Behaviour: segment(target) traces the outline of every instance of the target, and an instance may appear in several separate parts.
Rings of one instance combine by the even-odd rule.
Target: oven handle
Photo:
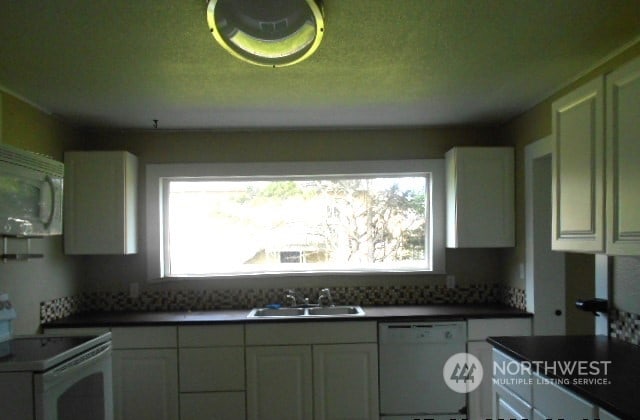
[[[82,368],[87,365],[92,363],[106,354],[110,353],[112,347],[110,342],[100,345],[59,366],[44,374],[45,377],[56,378]]]

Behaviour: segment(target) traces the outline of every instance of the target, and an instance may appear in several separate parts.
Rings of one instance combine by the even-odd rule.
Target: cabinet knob
[[[560,316],[562,315],[562,311],[558,309],[556,311],[555,309],[555,314],[556,316]]]

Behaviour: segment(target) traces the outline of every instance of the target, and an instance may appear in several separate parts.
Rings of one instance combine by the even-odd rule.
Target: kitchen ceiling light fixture
[[[216,41],[232,55],[252,64],[275,67],[287,66],[303,61],[314,53],[322,40],[324,29],[324,17],[322,0],[208,0],[207,18],[210,29]]]

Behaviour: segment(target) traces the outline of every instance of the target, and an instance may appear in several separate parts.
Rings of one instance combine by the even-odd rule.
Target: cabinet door
[[[597,78],[554,102],[552,108],[552,137],[554,142],[552,175],[553,179],[552,190],[552,249],[561,251],[604,252],[604,96],[604,85],[603,78]]]
[[[246,348],[247,370],[247,412],[249,420],[313,419],[312,384],[312,355],[310,346],[260,346]]]
[[[65,254],[131,254],[137,252],[136,226],[137,158],[127,152],[117,151],[97,152],[65,152],[64,227]]]
[[[493,403],[493,416],[487,418],[502,419],[531,419],[532,407],[507,389],[500,385],[493,385],[493,392],[494,396]]]
[[[244,392],[216,392],[214,393],[184,393],[180,395],[180,420],[246,420],[245,405],[245,396]]]
[[[315,419],[320,420],[349,419],[358,420],[368,420],[378,418],[378,361],[376,344],[344,344],[340,345],[317,345],[313,347],[313,371]]]
[[[243,391],[245,387],[245,370],[244,351],[243,347],[213,347],[209,348],[180,348],[179,363],[180,392],[227,391]]]
[[[483,370],[483,380],[477,388],[467,394],[467,412],[470,419],[489,419],[492,415],[492,383],[491,379],[492,367],[492,353],[493,347],[485,341],[467,342],[467,352],[477,357],[481,363]]]
[[[640,165],[637,160],[640,153],[640,58],[607,75],[607,185],[607,253],[617,255],[640,255],[640,250],[640,173]]]
[[[601,420],[621,420],[620,418],[616,416],[601,408],[599,408],[598,414],[598,418]]]
[[[115,420],[178,420],[178,414],[177,351],[169,349],[142,349],[138,350],[113,350],[113,359],[114,413]]]
[[[546,378],[537,374],[533,374],[533,400],[535,409],[540,411],[544,418],[575,418],[579,419],[588,418],[595,418],[596,408],[593,404],[576,395],[565,388],[549,382]]]

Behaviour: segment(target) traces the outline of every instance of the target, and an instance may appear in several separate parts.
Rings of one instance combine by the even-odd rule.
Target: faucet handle
[[[318,304],[319,306],[323,306],[323,300],[327,302],[328,306],[334,306],[334,303],[332,298],[330,289],[328,288],[322,288],[320,292],[318,299]]]
[[[285,293],[284,298],[285,302],[289,302],[289,306],[293,307],[297,307],[297,302],[296,295],[295,291],[291,290],[287,290]]]

